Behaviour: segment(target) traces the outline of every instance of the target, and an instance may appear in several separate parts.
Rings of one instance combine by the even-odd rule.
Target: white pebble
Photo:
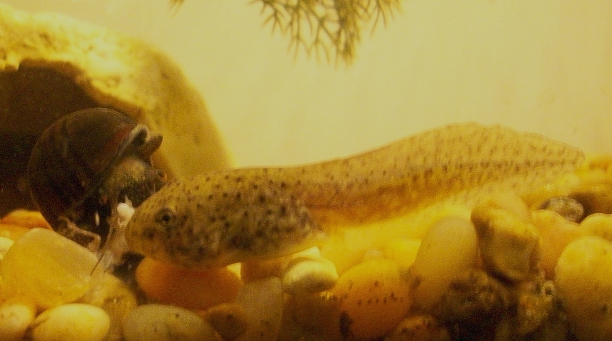
[[[212,327],[197,314],[186,309],[172,306],[157,304],[146,304],[138,307],[130,312],[126,317],[123,323],[123,333],[125,341],[148,341],[152,340],[159,341],[222,341]]]
[[[34,319],[36,311],[36,308],[33,302],[21,301],[15,299],[4,302],[0,307],[0,340],[7,341],[18,341],[22,339],[28,327]]]
[[[476,266],[478,256],[477,237],[475,229],[471,222],[465,218],[449,216],[440,220],[431,227],[423,238],[414,263],[408,272],[408,278],[414,289],[414,304],[424,308],[428,308],[435,304],[444,294],[453,278],[460,273]]]
[[[119,219],[120,219],[119,224],[124,225],[128,223],[135,211],[136,210],[132,207],[131,202],[128,201],[127,203],[119,203],[117,206],[117,211]]]
[[[283,290],[288,293],[294,294],[315,293],[330,289],[334,286],[338,279],[338,274],[334,264],[330,261],[321,257],[311,256],[302,256],[294,259],[286,265],[281,274]]]
[[[246,331],[248,323],[244,309],[240,305],[233,303],[223,303],[206,310],[205,320],[219,333],[223,340],[228,341],[236,339]]]
[[[32,341],[102,341],[106,336],[110,327],[110,321],[106,312],[101,308],[86,304],[73,303],[59,306],[45,311],[36,318],[32,324],[30,332]]]
[[[271,277],[267,279],[250,282],[244,285],[241,289],[236,299],[236,303],[243,307],[248,324],[247,329],[237,340],[241,341],[270,340],[276,340],[279,334],[282,316],[283,302],[283,293],[280,279],[275,277]]]
[[[594,236],[586,236],[577,239],[568,245],[559,258],[555,270],[555,284],[567,312],[568,318],[578,341],[597,340],[612,340],[612,243],[602,238]]]

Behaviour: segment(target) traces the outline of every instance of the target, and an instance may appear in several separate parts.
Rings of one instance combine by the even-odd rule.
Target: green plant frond
[[[329,62],[333,53],[335,60],[349,65],[354,59],[356,47],[360,40],[362,27],[372,24],[372,33],[380,21],[385,27],[393,14],[400,9],[400,0],[252,0],[263,4],[263,12],[270,13],[264,21],[264,25],[272,25],[273,32],[278,27],[283,34],[288,35],[290,40],[289,47],[297,54],[303,48],[308,56],[315,54],[318,58],[322,53]]]
[[[376,6],[379,10],[376,11],[375,16],[374,23],[372,27],[372,34],[374,29],[377,25],[379,21],[382,21],[384,26],[386,27],[388,22],[388,18],[393,18],[394,11],[401,11],[400,3],[399,0],[376,0]]]
[[[371,25],[371,34],[380,21],[385,27],[395,11],[400,11],[400,0],[251,0],[250,4],[261,4],[261,13],[264,17],[263,25],[271,27],[272,33],[278,30],[284,35],[289,37],[289,49],[294,51],[296,56],[302,48],[308,56],[315,54],[318,60],[320,53],[330,62],[332,53],[336,62],[342,62],[349,66],[354,58],[357,44],[360,42],[362,26]],[[184,0],[170,0],[172,5],[180,6]]]

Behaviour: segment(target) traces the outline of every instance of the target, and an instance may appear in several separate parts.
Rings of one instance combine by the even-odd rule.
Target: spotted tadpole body
[[[584,158],[580,150],[535,134],[522,134],[501,126],[488,127],[475,124],[461,124],[434,129],[355,156],[301,166],[270,168],[243,168],[205,173],[192,178],[176,180],[166,185],[137,208],[126,228],[126,239],[131,249],[156,259],[185,267],[202,268],[261,258],[268,258],[291,254],[319,243],[330,229],[345,225],[356,225],[413,212],[451,196],[460,201],[469,201],[469,195],[505,188],[521,191],[540,182],[551,180],[578,167]]]

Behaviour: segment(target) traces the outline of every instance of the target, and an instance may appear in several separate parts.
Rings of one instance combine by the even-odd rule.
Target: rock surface
[[[181,69],[167,56],[141,41],[61,15],[48,13],[31,14],[0,4],[0,142],[0,182],[4,190],[0,198],[1,216],[17,207],[32,207],[24,175],[31,148],[41,131],[61,116],[80,109],[99,106],[112,108],[128,115],[164,136],[164,142],[154,157],[155,164],[171,175],[187,176],[207,170],[228,167],[229,161],[216,128],[210,118],[203,99],[182,73]]]

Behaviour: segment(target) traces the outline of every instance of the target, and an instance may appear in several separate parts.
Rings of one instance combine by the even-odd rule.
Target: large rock
[[[154,157],[155,164],[172,176],[187,176],[207,170],[227,167],[229,162],[217,130],[210,118],[203,99],[182,73],[181,69],[168,57],[141,41],[61,15],[47,13],[31,14],[0,4],[0,215],[16,207],[31,207],[25,172],[27,162],[33,143],[45,127],[63,115],[82,108],[100,106],[112,108],[125,113],[164,136],[163,144]]]

